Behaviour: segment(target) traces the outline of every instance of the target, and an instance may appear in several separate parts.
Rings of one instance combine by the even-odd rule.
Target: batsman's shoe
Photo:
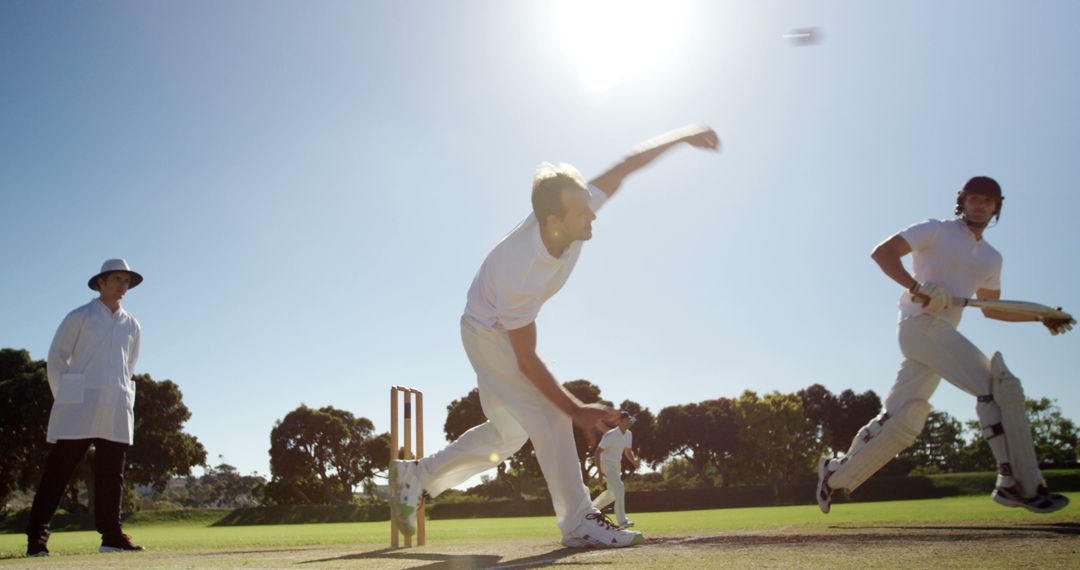
[[[99,548],[99,553],[128,552],[132,552],[145,551],[144,547],[136,545],[132,542],[130,536],[126,534],[120,534],[115,536],[103,537],[101,545]]]
[[[593,511],[585,516],[581,524],[573,531],[563,536],[562,541],[563,546],[574,548],[588,548],[592,547],[605,548],[616,548],[633,546],[644,543],[644,537],[640,532],[625,530],[613,523],[598,511]]]
[[[635,523],[631,520],[627,519],[625,520],[617,522],[619,526],[625,529],[626,528],[632,528]]]
[[[1038,492],[1034,497],[1028,498],[1022,497],[1017,484],[1010,487],[997,487],[992,494],[993,500],[999,504],[1008,507],[1022,507],[1030,511],[1043,514],[1055,512],[1067,506],[1070,502],[1068,498],[1060,494],[1050,492],[1043,486],[1038,486]]]
[[[415,535],[418,508],[424,492],[423,484],[420,478],[420,469],[418,461],[412,460],[395,460],[390,463],[389,474],[391,516],[400,532],[407,536]]]
[[[818,470],[818,481],[816,497],[819,507],[824,514],[829,514],[831,506],[831,496],[833,491],[827,482],[831,473],[829,469],[830,458],[824,456],[819,459]]]

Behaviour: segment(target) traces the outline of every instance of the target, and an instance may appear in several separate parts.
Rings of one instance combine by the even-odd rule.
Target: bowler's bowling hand
[[[579,427],[585,435],[587,445],[594,448],[600,434],[619,422],[619,412],[601,404],[582,404],[575,410],[572,416],[573,423]]]
[[[718,136],[714,130],[704,125],[689,128],[689,129],[683,140],[694,147],[718,151],[720,147],[720,142]]]

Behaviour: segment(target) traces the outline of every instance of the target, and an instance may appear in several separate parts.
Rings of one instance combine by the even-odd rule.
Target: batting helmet
[[[1000,185],[994,179],[984,176],[977,176],[968,180],[963,187],[957,194],[956,203],[954,210],[955,215],[963,215],[963,202],[967,195],[972,194],[977,194],[992,197],[997,199],[997,205],[993,215],[996,220],[1000,220],[1000,214],[1002,209],[1004,198]]]

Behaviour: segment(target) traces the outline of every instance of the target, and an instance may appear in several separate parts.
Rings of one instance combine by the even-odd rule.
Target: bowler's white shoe
[[[579,526],[573,531],[563,536],[562,543],[565,547],[576,548],[586,548],[590,547],[609,548],[627,547],[644,543],[644,537],[640,532],[625,530],[613,523],[597,510],[587,514]]]
[[[424,492],[418,461],[412,460],[392,460],[389,467],[389,484],[391,516],[400,532],[407,536],[415,535],[418,508]]]
[[[830,511],[832,490],[828,483],[828,479],[831,474],[829,467],[830,459],[824,456],[819,459],[818,470],[818,481],[816,497],[819,507],[823,513],[828,514]]]

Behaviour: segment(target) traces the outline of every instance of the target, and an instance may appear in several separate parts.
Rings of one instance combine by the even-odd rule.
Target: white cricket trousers
[[[606,489],[592,501],[592,507],[598,510],[602,510],[614,502],[616,519],[620,524],[628,521],[625,506],[625,488],[621,478],[621,465],[601,462],[601,472],[606,483]]]
[[[923,314],[900,321],[897,337],[904,359],[884,403],[884,412],[894,417],[905,405],[914,400],[928,401],[943,378],[967,393],[976,396],[991,395],[991,361],[973,344],[957,331],[954,324],[938,316]],[[1001,423],[1001,411],[995,401],[976,402],[976,412],[983,427]],[[854,452],[864,444],[861,434],[871,431],[874,425],[883,419],[881,414],[873,419],[856,434],[848,453],[851,462],[860,461],[860,456]],[[1004,438],[987,440],[998,464],[1009,462]],[[834,460],[834,469],[840,461]]]
[[[942,377],[965,392],[974,396],[991,394],[991,380],[990,361],[980,350],[958,331],[952,323],[934,315],[923,314],[906,319],[898,325],[898,338],[901,351],[905,359],[901,364],[894,383],[885,401],[884,408],[891,416],[913,399],[929,400],[939,384]]]
[[[467,431],[442,450],[421,460],[425,490],[433,497],[473,476],[496,466],[519,450],[530,439],[550,493],[558,525],[564,534],[572,532],[592,509],[587,488],[583,484],[570,417],[555,406],[520,370],[506,332],[488,328],[463,315],[461,322],[462,339],[467,354],[476,373],[481,404],[488,421]]]

